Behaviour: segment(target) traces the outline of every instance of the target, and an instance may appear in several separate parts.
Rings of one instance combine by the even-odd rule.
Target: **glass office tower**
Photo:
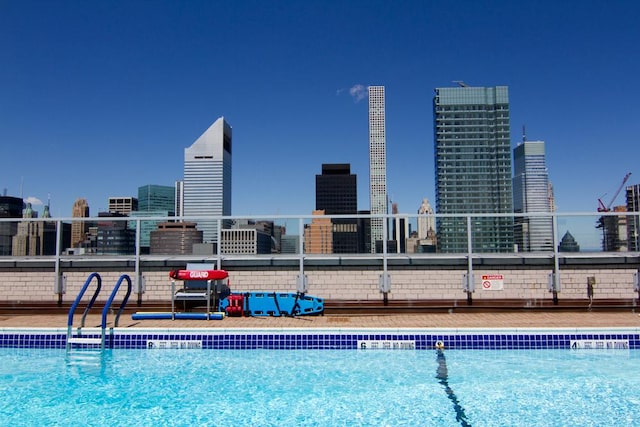
[[[513,217],[493,217],[491,214],[513,214],[511,170],[510,126],[508,88],[503,86],[493,87],[470,87],[461,83],[460,87],[436,88],[433,101],[434,115],[434,145],[436,196],[436,214],[463,214],[461,217],[437,217],[437,251],[448,253],[467,252],[467,222],[464,214],[489,214],[473,217],[471,223],[472,251],[477,252],[513,252]]]
[[[206,219],[215,216],[231,216],[231,174],[232,128],[222,117],[216,120],[190,147],[185,149],[183,191],[183,215],[196,222],[198,230],[203,231],[203,243],[217,243],[218,228],[216,219]],[[222,228],[229,228],[231,221],[227,220],[222,224]]]
[[[545,158],[545,143],[541,141],[523,141],[514,150],[514,170],[513,187],[514,213],[551,213],[548,175]],[[553,224],[551,216],[544,216],[533,215],[522,217],[515,217],[514,240],[519,251],[553,251]]]
[[[357,215],[357,176],[350,171],[350,164],[322,164],[322,174],[316,176],[316,210],[324,210],[326,215]],[[334,218],[331,220],[332,226],[332,237],[333,253],[358,253],[358,221],[354,218]]]
[[[173,214],[175,207],[175,186],[153,185],[146,185],[138,187],[138,211],[168,211]]]
[[[140,235],[140,244],[142,253],[149,253],[150,239],[151,232],[157,229],[159,224],[167,221],[166,217],[175,216],[175,187],[171,186],[157,185],[150,184],[138,187],[138,211],[129,213],[131,217],[162,217],[162,219],[157,220],[144,220],[140,221],[141,228]],[[130,228],[135,229],[137,221],[130,221]]]

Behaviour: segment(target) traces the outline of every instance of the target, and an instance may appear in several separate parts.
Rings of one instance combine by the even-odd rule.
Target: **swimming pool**
[[[0,354],[0,425],[63,425],[282,426],[399,426],[403,425],[474,426],[555,425],[572,426],[604,425],[631,426],[640,407],[640,351],[619,349],[529,350],[399,350],[395,351],[293,350],[241,350],[205,351],[194,349],[161,351],[145,350],[66,351],[58,349],[26,349],[2,348]]]

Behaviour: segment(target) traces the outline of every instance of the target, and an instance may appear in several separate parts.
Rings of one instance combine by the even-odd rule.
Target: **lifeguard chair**
[[[185,312],[189,309],[206,304],[206,313],[210,313],[213,306],[217,309],[219,299],[229,294],[228,277],[228,271],[214,269],[214,265],[210,264],[190,264],[187,265],[185,270],[174,270],[170,273],[172,290],[172,313],[175,313],[175,308],[176,302],[182,303],[182,307]],[[183,288],[176,290],[175,284],[176,280],[183,280]]]

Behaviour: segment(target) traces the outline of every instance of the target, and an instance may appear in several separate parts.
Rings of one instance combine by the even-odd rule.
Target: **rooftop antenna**
[[[454,83],[458,84],[459,87],[468,87],[468,85],[464,83],[464,81],[457,80],[455,81],[451,81]]]
[[[526,142],[526,128],[524,124],[522,127],[522,142]]]

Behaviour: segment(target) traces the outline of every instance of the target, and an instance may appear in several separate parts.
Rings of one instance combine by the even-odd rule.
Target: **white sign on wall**
[[[495,291],[496,290],[503,290],[504,286],[504,276],[501,274],[494,274],[490,275],[482,275],[482,289],[485,290]]]

